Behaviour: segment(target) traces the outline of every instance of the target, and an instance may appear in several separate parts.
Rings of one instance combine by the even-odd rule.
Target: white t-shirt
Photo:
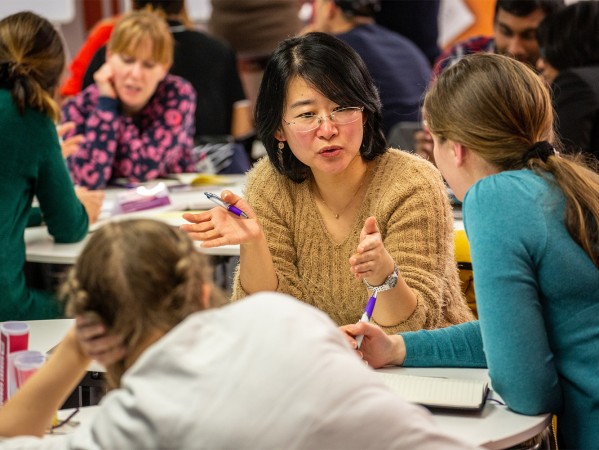
[[[407,403],[389,391],[375,373],[356,356],[332,321],[322,312],[283,294],[260,293],[228,306],[194,314],[145,351],[123,377],[122,387],[111,392],[103,399],[95,419],[82,425],[71,435],[41,439],[20,437],[0,442],[0,448],[148,449],[152,448],[201,449],[453,449],[470,447],[444,435],[437,429],[429,412],[423,408]]]

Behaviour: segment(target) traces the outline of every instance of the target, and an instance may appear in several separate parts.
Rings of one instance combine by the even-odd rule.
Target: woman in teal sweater
[[[372,365],[488,367],[493,387],[514,411],[524,414],[554,413],[558,415],[558,442],[560,448],[599,448],[599,266],[599,176],[580,162],[557,152],[558,144],[554,134],[550,94],[538,76],[523,64],[499,55],[479,54],[465,58],[442,74],[428,93],[424,105],[434,142],[434,152],[437,165],[459,199],[463,200],[464,223],[470,244],[479,320],[438,330],[408,333],[388,337],[373,325],[361,324],[343,327],[354,344],[353,336],[365,334],[360,353]]]
[[[23,271],[25,260],[24,230],[27,226],[44,221],[56,242],[75,242],[83,239],[88,230],[88,216],[85,208],[77,198],[62,155],[54,123],[58,118],[59,110],[52,97],[64,65],[64,52],[59,35],[48,21],[32,13],[25,12],[9,16],[0,21],[0,161],[0,249],[0,321],[55,318],[61,315],[61,307],[51,294],[27,288]],[[39,209],[31,207],[34,195],[39,203]]]

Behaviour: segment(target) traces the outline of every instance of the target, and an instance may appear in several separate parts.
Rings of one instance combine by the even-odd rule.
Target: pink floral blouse
[[[93,189],[103,189],[113,178],[126,178],[131,181],[147,181],[172,173],[193,172],[192,150],[194,142],[196,95],[192,85],[182,78],[169,74],[158,86],[154,94],[144,108],[134,116],[122,115],[119,100],[100,96],[96,86],[92,85],[65,103],[62,109],[62,122],[72,121],[76,123],[76,129],[72,134],[84,134],[85,141],[76,152],[67,159],[68,166],[75,184]]]

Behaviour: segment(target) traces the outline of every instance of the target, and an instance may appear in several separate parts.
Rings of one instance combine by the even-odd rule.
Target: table
[[[56,319],[52,320],[36,320],[26,321],[30,327],[30,331],[28,348],[31,350],[36,350],[47,353],[55,347],[63,338],[68,331],[74,324],[74,319]],[[106,370],[102,365],[95,361],[92,361],[87,372],[83,377],[74,391],[68,398],[63,407],[68,407],[96,405],[106,390],[103,374]]]
[[[53,349],[63,338],[71,327],[74,325],[75,319],[53,319],[49,320],[31,320],[26,322],[30,327],[29,341],[28,348],[31,350],[37,350],[46,353]],[[105,372],[105,368],[97,362],[93,361],[89,368],[89,372]]]
[[[506,406],[500,405],[487,401],[482,411],[478,413],[433,410],[433,415],[436,422],[442,430],[448,434],[467,441],[472,444],[491,449],[504,449],[515,445],[534,437],[550,425],[551,421],[551,414],[544,414],[536,416],[527,416],[515,413]],[[384,372],[400,373],[404,375],[429,376],[484,380],[488,380],[488,374],[486,369],[461,368],[416,368],[388,367],[378,370]],[[501,400],[497,393],[491,392],[488,397]]]
[[[90,233],[106,222],[139,218],[161,220],[173,226],[178,226],[187,222],[182,219],[180,211],[198,209],[209,209],[216,206],[203,195],[204,191],[220,192],[226,188],[241,196],[245,176],[231,175],[219,177],[229,178],[232,184],[226,185],[174,190],[170,193],[171,205],[126,214],[112,215],[111,211],[116,201],[118,193],[125,191],[125,188],[115,188],[107,189],[103,207],[99,222],[90,227]],[[26,258],[27,262],[51,264],[74,264],[90,236],[77,243],[68,244],[56,243],[44,225],[39,227],[30,227],[25,230]],[[239,245],[230,245],[213,248],[206,248],[200,247],[200,243],[196,242],[196,247],[200,252],[208,255],[227,256],[239,256]]]
[[[501,449],[513,446],[535,436],[544,430],[551,422],[551,415],[526,416],[515,413],[505,406],[488,401],[480,413],[433,410],[433,415],[438,426],[448,434],[458,437],[473,444],[491,449]],[[45,352],[55,346],[73,324],[74,319],[56,319],[50,320],[27,321],[31,328],[29,345],[30,349]],[[378,370],[384,372],[392,372],[407,375],[445,377],[469,379],[488,380],[487,369],[459,368],[416,368],[388,367]],[[78,421],[93,417],[93,409],[84,408],[88,413],[78,415]],[[96,362],[88,369],[92,372],[103,372],[104,368]],[[491,392],[489,397],[499,399],[498,394]],[[61,417],[68,414],[61,412]]]
[[[480,413],[449,412],[433,411],[433,415],[436,423],[445,433],[457,437],[474,445],[490,449],[504,449],[520,443],[535,436],[549,426],[551,421],[551,415],[547,414],[536,416],[526,416],[514,413],[504,406],[488,402]],[[453,368],[407,368],[395,367],[378,370],[383,371],[399,372],[407,375],[432,376],[444,376],[471,379],[487,379],[487,369]],[[99,408],[96,406],[80,408],[79,414],[73,419],[77,422],[92,421]],[[61,410],[59,414],[59,419],[67,418],[72,410]],[[74,431],[76,427],[69,427],[61,432],[67,433]],[[498,398],[496,393],[494,398]]]

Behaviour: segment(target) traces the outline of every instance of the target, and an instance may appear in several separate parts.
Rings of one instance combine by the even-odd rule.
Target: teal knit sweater
[[[464,221],[469,240],[475,279],[475,292],[480,321],[428,332],[405,334],[407,357],[405,365],[416,366],[488,366],[493,387],[514,411],[531,415],[550,412],[558,415],[558,442],[560,448],[575,449],[599,448],[599,378],[596,371],[599,366],[599,270],[578,244],[571,238],[564,224],[564,196],[552,181],[527,170],[505,172],[482,179],[469,189],[464,200]]]

